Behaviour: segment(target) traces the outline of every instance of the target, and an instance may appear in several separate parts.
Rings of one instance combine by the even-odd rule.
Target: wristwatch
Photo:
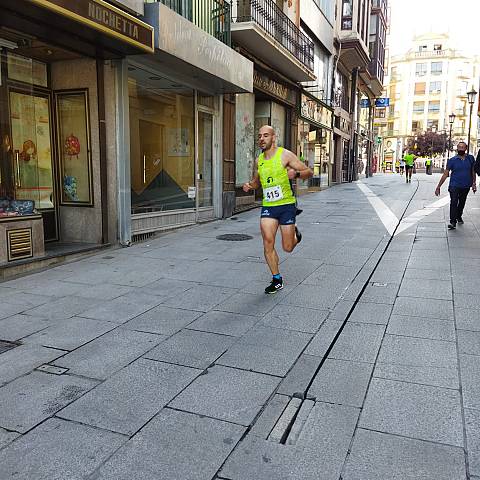
[[[296,171],[295,176],[295,178],[300,178],[301,174],[301,173],[300,171]]]

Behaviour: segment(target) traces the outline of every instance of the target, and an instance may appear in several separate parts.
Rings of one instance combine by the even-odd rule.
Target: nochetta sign
[[[35,4],[51,10],[63,16],[89,26],[105,34],[136,46],[142,50],[152,52],[154,51],[154,34],[153,27],[141,21],[134,16],[102,0],[30,0]]]

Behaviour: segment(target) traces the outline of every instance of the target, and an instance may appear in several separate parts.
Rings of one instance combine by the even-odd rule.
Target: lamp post
[[[473,87],[472,85],[472,89],[468,92],[467,93],[468,101],[470,105],[469,120],[468,136],[467,149],[467,153],[471,152],[470,151],[470,146],[471,126],[473,108],[473,104],[474,105],[477,93]]]
[[[446,161],[447,161],[449,156],[452,149],[452,129],[456,116],[453,112],[449,116],[449,139],[447,153],[447,157],[445,160],[445,164],[443,165],[443,169],[444,169],[446,165]]]

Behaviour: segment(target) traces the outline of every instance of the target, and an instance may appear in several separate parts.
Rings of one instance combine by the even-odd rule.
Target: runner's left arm
[[[299,178],[303,180],[307,179],[313,176],[312,170],[299,160],[297,156],[292,152],[288,150],[284,150],[284,157],[285,165],[288,169],[288,175],[290,179]],[[296,176],[297,172],[299,172],[299,176]]]

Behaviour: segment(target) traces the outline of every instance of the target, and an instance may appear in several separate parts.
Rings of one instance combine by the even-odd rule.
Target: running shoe
[[[281,279],[277,279],[273,278],[271,284],[267,287],[265,289],[265,293],[268,294],[274,294],[278,291],[282,289],[283,289],[283,280]]]
[[[453,223],[449,223],[448,225],[448,229],[451,230],[452,230],[456,229],[456,225]]]
[[[297,244],[301,242],[302,240],[302,235],[298,229],[296,225],[295,228],[295,233],[297,240]]]
[[[458,223],[460,224],[464,224],[464,222],[462,218],[463,217],[459,217],[457,220]]]

